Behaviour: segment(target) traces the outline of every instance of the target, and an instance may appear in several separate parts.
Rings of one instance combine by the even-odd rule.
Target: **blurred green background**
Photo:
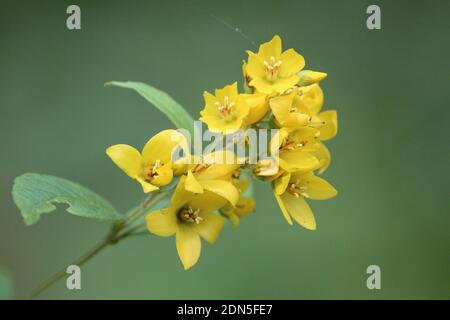
[[[0,8],[0,133],[2,138],[0,180],[0,266],[14,276],[16,296],[23,296],[44,279],[68,264],[104,236],[109,226],[70,215],[62,209],[43,217],[37,225],[26,228],[10,196],[13,179],[24,172],[46,173],[77,181],[111,200],[119,210],[125,211],[143,198],[140,187],[116,168],[104,152],[110,144],[125,143],[140,147],[157,131],[172,127],[168,120],[134,92],[116,88],[104,88],[103,83],[112,80],[142,81],[167,91],[195,116],[203,106],[201,93],[241,79],[241,62],[246,56],[244,51],[280,33],[286,48],[293,47],[304,55],[308,69],[324,71],[330,75],[323,85],[326,99],[325,108],[336,108],[339,115],[339,135],[328,144],[334,160],[325,175],[341,193],[333,200],[312,203],[319,229],[314,232],[286,224],[267,184],[256,184],[258,211],[245,218],[238,229],[227,226],[215,245],[204,244],[199,264],[188,272],[183,271],[176,253],[174,238],[135,237],[108,249],[82,268],[82,291],[68,291],[63,280],[43,294],[41,298],[96,299],[112,298],[239,299],[311,299],[450,298],[449,121],[449,1],[271,1],[257,0],[235,1],[1,1]],[[65,24],[67,6],[74,3],[82,8],[82,31],[68,31]],[[369,4],[379,4],[382,11],[382,31],[371,31],[366,28],[366,9]],[[382,274],[382,290],[366,289],[366,267],[373,264],[380,265]],[[239,27],[246,36],[232,30]]]

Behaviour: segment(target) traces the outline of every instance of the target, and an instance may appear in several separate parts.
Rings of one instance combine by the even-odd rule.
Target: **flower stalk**
[[[134,221],[135,222],[151,208],[157,204],[168,195],[169,195],[171,190],[167,190],[156,192],[146,198],[138,207],[131,210],[126,216],[125,220],[115,224],[113,224],[109,232],[104,238],[88,251],[69,265],[76,265],[80,267],[93,258],[107,247],[115,244],[124,239],[139,233],[140,229],[145,225],[141,224],[133,225]],[[52,276],[32,291],[28,298],[33,299],[37,297],[46,290],[65,276],[67,275],[65,267]]]

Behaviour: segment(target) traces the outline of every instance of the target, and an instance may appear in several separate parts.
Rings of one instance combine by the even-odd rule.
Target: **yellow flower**
[[[264,177],[268,180],[271,181],[277,178],[285,172],[289,172],[300,171],[304,172],[316,169],[319,165],[319,161],[314,154],[319,148],[316,140],[317,130],[306,127],[292,131],[286,128],[280,128],[270,142],[270,151],[273,158],[267,159],[259,160],[255,168],[254,173],[258,176]],[[278,152],[278,158],[276,155]]]
[[[291,217],[299,224],[307,229],[314,230],[316,229],[316,222],[312,211],[304,198],[308,198],[318,200],[328,199],[337,195],[337,191],[333,186],[323,179],[316,176],[311,172],[303,173],[298,172],[294,173],[289,173],[281,177],[273,182],[274,194],[279,205],[283,215],[288,223],[293,225]]]
[[[248,115],[245,117],[244,122],[245,125],[251,125],[255,123],[260,121],[267,113],[269,109],[269,102],[267,94],[257,93],[254,94],[242,94],[245,101],[249,108]]]
[[[294,150],[301,150],[309,153],[315,157],[318,161],[318,166],[310,169],[318,169],[320,174],[324,172],[329,166],[331,159],[330,153],[325,145],[319,141],[320,133],[319,129],[311,127],[302,127],[298,129],[294,129],[280,128],[280,135],[282,140],[280,144],[280,153],[290,152]]]
[[[309,70],[303,70],[298,73],[298,75],[300,79],[297,85],[300,86],[305,86],[313,84],[319,82],[327,77],[327,74],[322,72],[315,71]]]
[[[228,200],[232,206],[235,206],[239,199],[239,191],[231,181],[234,171],[238,169],[240,165],[236,163],[236,158],[233,152],[229,151],[218,151],[205,155],[202,159],[201,163],[189,165],[185,184],[186,190],[195,193],[202,193],[206,190],[214,193]],[[232,163],[227,163],[228,160]]]
[[[172,156],[179,146],[184,150],[188,150],[185,137],[180,133],[174,130],[165,130],[158,133],[147,142],[141,153],[133,147],[125,144],[113,145],[106,150],[107,154],[117,166],[123,170],[129,177],[138,181],[141,185],[145,193],[151,192],[158,189],[162,186],[169,184],[172,180],[174,173],[177,169],[178,165],[174,163]]]
[[[214,213],[214,211],[220,209],[226,202],[226,200],[209,191],[198,194],[191,193],[186,190],[184,184],[185,177],[183,175],[174,193],[168,208],[157,210],[147,215],[146,220],[146,224],[149,231],[159,236],[166,237],[176,234],[176,246],[179,257],[185,270],[190,268],[197,263],[201,253],[201,237],[211,244],[215,242],[224,224],[224,218]]]
[[[296,150],[300,150],[310,152],[315,152],[319,147],[319,139],[320,133],[318,129],[310,127],[301,127],[296,129],[280,128],[279,131],[279,135],[281,140],[279,148],[280,152],[287,152]]]
[[[297,84],[300,79],[297,73],[304,67],[305,63],[304,58],[293,49],[288,49],[282,53],[282,42],[279,36],[275,35],[272,40],[261,45],[257,54],[247,50],[249,56],[245,68],[246,74],[250,78],[249,86],[256,88],[256,91],[271,95],[274,93],[282,93]]]
[[[249,111],[249,108],[243,96],[238,94],[237,82],[234,83],[226,86],[224,88],[215,90],[215,95],[213,95],[208,92],[204,92],[205,107],[200,113],[201,117],[200,120],[207,124],[209,130],[213,132],[220,132],[224,134],[235,132],[242,127],[244,119],[247,115]]]
[[[298,88],[294,88],[287,94],[282,95],[272,98],[269,103],[274,116],[278,126],[282,127],[293,128],[297,128],[305,126],[310,122],[312,115],[308,107],[300,100],[300,96],[298,94]]]
[[[323,103],[323,93],[318,84],[313,84],[308,86],[294,88],[290,93],[272,98],[270,101],[270,107],[273,113],[277,123],[280,127],[297,128],[305,126],[317,127],[320,133],[319,139],[324,141],[333,138],[337,132],[337,114],[335,110],[328,110],[320,113]]]
[[[308,125],[315,126],[320,130],[320,139],[325,141],[331,139],[336,135],[338,127],[337,120],[337,114],[335,110],[329,110],[321,112],[321,107],[322,109],[324,99],[322,90],[318,84],[311,84],[311,85],[298,88],[298,97],[297,99],[301,109],[308,109],[311,116],[310,121]]]

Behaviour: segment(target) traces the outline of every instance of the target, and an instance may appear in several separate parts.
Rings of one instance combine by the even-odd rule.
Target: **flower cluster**
[[[150,139],[141,152],[128,145],[115,145],[107,148],[107,154],[128,176],[140,183],[146,194],[176,183],[168,207],[150,212],[146,218],[146,226],[151,233],[164,237],[175,236],[178,254],[185,269],[189,269],[198,261],[201,251],[201,238],[210,243],[215,242],[227,218],[235,226],[239,225],[240,219],[255,210],[255,202],[247,191],[250,181],[246,172],[251,173],[253,177],[270,183],[276,200],[286,221],[292,225],[294,221],[311,231],[316,228],[315,218],[305,199],[323,200],[333,197],[338,193],[328,182],[318,176],[326,170],[330,163],[330,154],[323,142],[334,137],[337,132],[337,115],[335,110],[321,111],[324,99],[319,83],[326,77],[326,73],[304,70],[305,59],[292,48],[283,52],[280,37],[276,35],[268,42],[261,45],[257,54],[248,50],[248,60],[243,62],[244,93],[239,93],[236,82],[212,93],[203,92],[205,107],[200,113],[200,120],[205,123],[210,131],[227,135],[236,131],[251,128],[263,128],[278,129],[268,144],[274,158],[259,159],[256,163],[251,163],[246,159],[239,159],[232,150],[215,151],[201,156],[201,161],[191,161],[190,146],[183,134],[175,130],[164,130]],[[184,157],[174,159],[174,150],[180,147],[186,152]],[[244,143],[249,143],[244,134]]]

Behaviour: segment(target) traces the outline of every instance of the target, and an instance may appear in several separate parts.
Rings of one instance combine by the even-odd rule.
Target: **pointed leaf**
[[[12,191],[13,199],[17,206],[20,210],[26,224],[31,225],[37,222],[42,214],[50,212],[56,209],[55,203],[64,203],[70,206],[66,210],[70,213],[78,216],[106,221],[120,221],[122,217],[113,207],[110,203],[92,191],[78,184],[65,179],[52,176],[33,173],[27,173],[20,176],[15,179]]]
[[[193,132],[194,120],[184,107],[177,102],[166,93],[165,92],[148,85],[144,83],[127,81],[127,82],[112,81],[105,84],[105,86],[115,86],[124,88],[133,89],[167,116],[174,125],[178,128],[186,129],[193,137]]]

